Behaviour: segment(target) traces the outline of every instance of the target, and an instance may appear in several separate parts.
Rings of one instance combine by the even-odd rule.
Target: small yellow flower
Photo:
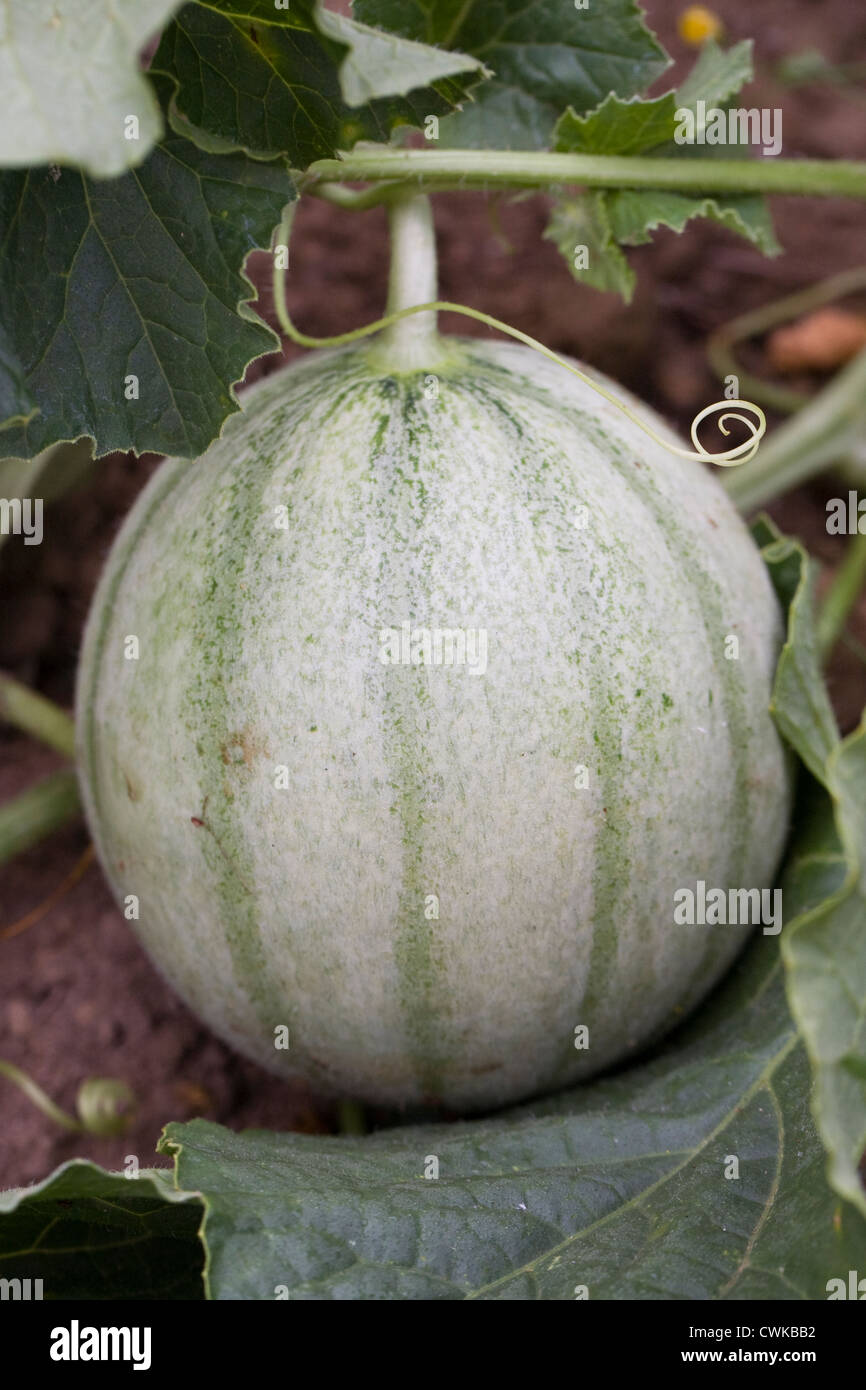
[[[720,18],[712,10],[700,5],[691,5],[681,12],[678,21],[678,31],[681,38],[691,46],[700,47],[710,39],[717,39],[722,35],[724,27]]]

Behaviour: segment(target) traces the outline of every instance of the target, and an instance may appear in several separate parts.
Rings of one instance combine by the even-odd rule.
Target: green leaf
[[[722,203],[717,197],[703,197],[656,190],[625,190],[608,195],[608,212],[614,237],[618,243],[638,245],[651,241],[650,233],[660,226],[667,226],[680,233],[689,221],[696,217],[706,217],[724,226],[749,240],[768,256],[779,254],[781,249],[776,239],[765,200],[757,194],[726,198]]]
[[[43,1279],[43,1299],[91,1299],[108,1300],[201,1299],[202,1250],[196,1235],[202,1209],[197,1195],[176,1191],[166,1170],[143,1170],[136,1179],[106,1172],[90,1162],[75,1159],[35,1186],[0,1194],[0,1279]]]
[[[788,973],[789,1002],[807,1046],[815,1081],[813,1105],[816,1121],[829,1155],[828,1174],[833,1187],[866,1214],[866,1199],[859,1170],[866,1145],[866,980],[863,945],[863,924],[866,919],[866,888],[863,865],[866,860],[866,815],[862,804],[866,770],[866,739],[863,728],[841,745],[828,766],[834,787],[831,798],[811,781],[808,788],[822,834],[815,833],[813,842],[804,844],[802,858],[789,864],[781,885],[784,898],[798,886],[798,878],[806,871],[817,888],[812,903],[790,924],[782,940],[783,957]]]
[[[808,1047],[816,1079],[815,1116],[830,1155],[829,1176],[836,1189],[866,1213],[866,1197],[858,1170],[866,1148],[866,952],[863,947],[866,918],[866,809],[863,792],[866,785],[866,722],[834,751],[827,765],[827,782],[833,801],[838,834],[844,849],[845,880],[836,893],[793,924],[782,945],[789,974],[790,1003]]]
[[[634,98],[625,102],[610,92],[596,109],[581,117],[570,107],[559,119],[554,134],[554,148],[562,152],[596,154],[635,155],[652,150],[657,156],[665,146],[665,154],[683,155],[682,148],[674,143],[677,111],[684,107],[694,108],[698,100],[703,100],[708,107],[721,105],[752,77],[751,41],[745,41],[725,51],[712,40],[704,45],[691,72],[677,92],[669,92],[657,98],[646,100]]]
[[[554,150],[567,153],[638,155],[674,137],[677,102],[673,92],[653,100],[634,99],[623,101],[611,93],[596,109],[584,117],[579,117],[571,107],[559,118],[554,133]]]
[[[674,139],[677,111],[702,99],[710,107],[721,104],[752,76],[751,41],[743,42],[724,52],[711,40],[705,47],[681,88],[656,99],[622,101],[611,93],[595,110],[581,118],[571,108],[560,117],[554,135],[556,150],[576,153],[691,158],[710,152],[719,156],[730,152],[719,146],[678,145]],[[645,244],[658,226],[667,226],[680,233],[694,217],[708,217],[749,240],[768,256],[780,253],[767,204],[763,197],[752,195],[724,198],[646,190],[627,190],[588,196],[589,204],[578,214],[574,198],[567,200],[567,212],[553,215],[556,226],[578,215],[598,227],[596,278],[582,278],[597,288],[618,290],[627,301],[632,297],[634,275],[626,269],[620,246]],[[560,245],[569,239],[554,237]]]
[[[453,0],[425,0],[419,5],[407,5],[404,0],[357,0],[352,10],[358,19],[424,43],[459,49],[482,60],[495,76],[478,89],[474,100],[441,124],[441,144],[457,147],[550,149],[554,127],[560,114],[570,106],[579,114],[594,109],[610,92],[625,98],[641,93],[665,68],[669,61],[647,26],[635,0],[607,0],[580,10],[562,0],[501,0],[494,6],[474,0],[456,6]]]
[[[2,321],[0,321],[0,432],[9,426],[26,424],[37,412],[37,407],[27,388],[24,370]]]
[[[771,710],[781,733],[816,779],[823,782],[827,763],[839,744],[838,730],[821,672],[821,664],[814,622],[814,615],[817,568],[798,541],[783,536],[768,518],[759,517],[751,529],[760,547],[778,596],[788,615],[788,635],[776,670]]]
[[[150,67],[170,79],[176,89],[169,111],[172,126],[207,150],[219,152],[244,151],[256,157],[286,156],[294,168],[302,169],[316,159],[333,156],[340,144],[346,112],[340,97],[335,59],[307,29],[256,25],[187,3],[166,30]]]
[[[299,12],[266,10],[272,23],[261,21],[257,5],[252,16],[239,14],[233,5],[224,5],[225,13],[188,3],[164,33],[151,67],[171,80],[176,90],[169,113],[174,128],[210,151],[242,150],[256,157],[284,156],[295,169],[303,169],[319,158],[331,157],[362,139],[387,141],[398,124],[423,125],[427,115],[443,115],[452,110],[484,70],[477,59],[404,42],[309,5]]]
[[[807,1046],[815,1076],[814,1115],[829,1155],[829,1177],[836,1190],[866,1214],[866,1195],[857,1170],[866,1148],[866,951],[863,944],[866,901],[866,724],[845,740],[840,742],[822,678],[813,621],[815,567],[798,543],[780,537],[770,523],[759,520],[754,529],[781,600],[789,606],[789,637],[779,662],[771,705],[777,725],[824,789],[809,788],[812,809],[798,859],[788,865],[782,888],[786,909],[791,892],[796,903],[805,872],[825,890],[804,901],[799,915],[791,921],[781,941],[791,1008]]]
[[[651,240],[651,233],[660,226],[668,226],[680,233],[694,217],[706,217],[745,237],[768,255],[779,254],[780,248],[776,240],[766,202],[759,196],[748,195],[728,198],[723,202],[714,197],[691,196],[656,190],[625,190],[615,193],[594,192],[558,199],[545,235],[557,243],[576,279],[597,289],[617,292],[629,303],[636,279],[621,247],[645,244]],[[590,270],[574,271],[574,247],[582,243],[589,247]]]
[[[743,87],[753,77],[752,40],[745,40],[726,50],[721,49],[714,39],[709,39],[701,48],[699,55],[692,69],[676,93],[676,107],[694,107],[698,100],[703,100],[707,106],[722,106]]]
[[[95,177],[113,176],[143,161],[163,131],[160,108],[152,88],[139,69],[139,53],[178,5],[178,0],[31,0],[26,4],[7,5],[0,42],[0,90],[3,100],[3,119],[0,125],[0,165],[17,167],[53,163],[79,167]],[[137,118],[138,129],[130,139],[129,116]]]
[[[117,180],[97,183],[76,172],[64,171],[56,182],[45,169],[0,175],[0,217],[6,252],[0,270],[0,316],[13,343],[22,378],[40,411],[25,425],[9,425],[2,438],[6,452],[28,458],[57,441],[93,437],[98,456],[119,448],[199,456],[237,406],[232,389],[252,359],[275,348],[279,340],[247,305],[253,290],[240,269],[252,248],[269,246],[271,231],[294,192],[282,165],[253,162],[242,155],[216,157],[171,134],[141,167]],[[138,399],[128,399],[130,377],[138,378]]]
[[[769,257],[780,254],[781,248],[776,238],[767,201],[759,195],[733,196],[724,198],[634,191],[611,195],[610,218],[620,240],[633,245],[649,240],[649,231],[660,225],[666,225],[679,232],[694,217],[706,217],[743,236]],[[675,94],[676,108],[693,107],[700,99],[708,108],[725,107],[753,75],[752,40],[746,40],[723,51],[713,39],[703,46],[693,69]],[[681,145],[669,140],[650,151],[653,157],[698,158],[707,156],[748,158],[749,152],[743,147]]]
[[[623,253],[617,245],[611,229],[605,195],[595,192],[589,192],[584,195],[558,199],[554,206],[543,237],[554,242],[562,253],[575,279],[598,290],[619,293],[628,303],[632,296],[636,277]]]
[[[481,61],[468,55],[415,42],[368,26],[318,6],[315,13],[317,29],[324,35],[345,46],[348,51],[340,66],[339,77],[343,99],[349,106],[358,107],[382,97],[405,96],[419,88],[431,88],[444,80],[471,75],[477,80],[483,77],[486,71]],[[460,87],[451,87],[454,106],[467,94],[470,84],[465,80]]]

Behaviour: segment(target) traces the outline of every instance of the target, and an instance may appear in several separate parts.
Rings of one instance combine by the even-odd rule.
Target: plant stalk
[[[701,158],[682,159],[591,155],[521,151],[388,149],[352,151],[340,159],[317,160],[306,172],[304,183],[336,183],[404,179],[419,192],[451,187],[474,189],[505,187],[547,189],[557,185],[576,184],[599,188],[657,189],[707,194],[716,192],[821,195],[866,199],[866,163],[840,160],[727,159]]]
[[[411,307],[437,301],[437,266],[435,232],[430,201],[426,195],[413,193],[390,199],[388,204],[391,251],[388,294],[385,312],[385,318]],[[396,320],[381,332],[373,350],[377,359],[388,359],[399,365],[401,370],[421,369],[433,365],[437,356],[437,314],[432,310]]]
[[[10,677],[0,674],[0,719],[6,721],[70,758],[75,757],[75,728],[73,719],[56,704]]]
[[[821,608],[817,625],[817,640],[822,660],[826,662],[843,631],[849,615],[866,583],[866,535],[857,532],[849,542],[842,562],[834,577]]]
[[[23,1092],[38,1108],[41,1112],[58,1125],[72,1132],[80,1133],[83,1129],[82,1124],[55,1104],[36,1082],[20,1069],[10,1062],[0,1059],[0,1074],[18,1086]]]
[[[0,807],[0,864],[4,863],[40,842],[55,830],[77,817],[81,810],[76,773],[71,770],[63,770],[50,775]]]
[[[92,1134],[101,1137],[112,1137],[123,1133],[131,1121],[134,1112],[135,1096],[126,1083],[110,1078],[88,1078],[79,1087],[76,1102],[79,1119],[61,1109],[33,1079],[12,1063],[0,1058],[0,1076],[4,1076],[19,1088],[40,1111],[56,1124],[71,1132]]]

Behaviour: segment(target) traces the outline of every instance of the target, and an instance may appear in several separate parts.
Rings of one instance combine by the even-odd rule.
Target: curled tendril
[[[690,434],[698,454],[692,454],[688,451],[677,451],[688,457],[701,457],[721,466],[734,466],[747,462],[755,456],[767,427],[766,417],[762,409],[753,402],[737,398],[714,403],[701,410],[692,422]],[[710,453],[701,443],[698,437],[699,427],[705,418],[719,411],[725,412],[720,415],[717,423],[722,434],[727,436],[731,433],[726,422],[732,419],[745,426],[750,436],[739,445],[720,453]],[[747,415],[729,408],[738,407],[754,414],[757,423]]]
[[[282,330],[290,340],[303,347],[314,349],[342,346],[362,339],[414,314],[432,311],[448,311],[472,318],[523,343],[571,373],[615,407],[658,444],[673,454],[689,460],[708,461],[720,466],[734,466],[745,463],[755,456],[766,429],[766,415],[756,403],[738,399],[727,400],[706,406],[695,418],[690,431],[695,450],[683,449],[657,433],[616,395],[608,391],[590,376],[531,336],[484,312],[453,302],[438,300],[405,308],[382,317],[360,328],[329,337],[313,337],[298,330],[289,316],[286,300],[286,266],[280,266],[274,255],[273,286],[274,308]],[[716,453],[707,450],[697,437],[698,428],[705,418],[721,409],[725,411],[717,423],[725,437],[730,433],[726,421],[734,419],[745,425],[750,434],[748,439],[728,450]],[[293,206],[285,210],[277,235],[277,244],[288,245],[293,217]],[[739,407],[755,414],[757,425],[745,415],[737,413],[732,407]]]
[[[85,1080],[81,1085],[77,1094],[76,1105],[82,1128],[87,1132],[103,1137],[113,1137],[125,1133],[134,1115],[136,1101],[134,1093],[125,1083],[114,1079],[93,1077]]]

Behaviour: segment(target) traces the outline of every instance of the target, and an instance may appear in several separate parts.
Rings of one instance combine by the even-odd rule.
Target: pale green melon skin
[[[749,927],[674,925],[674,891],[684,887],[772,887],[791,809],[788,761],[767,709],[783,634],[781,614],[759,553],[718,483],[700,464],[676,458],[564,369],[519,346],[451,341],[452,365],[438,371],[438,400],[425,398],[425,375],[387,376],[360,350],[313,355],[251,389],[217,441],[198,462],[166,460],[134,506],[109,556],[86,629],[77,699],[83,797],[99,855],[119,901],[139,898],[138,937],[173,986],[217,1033],[268,1069],[365,1102],[480,1110],[553,1089],[628,1059],[694,1008],[740,950]],[[412,626],[487,629],[486,674],[462,666],[386,665],[379,660],[380,629]],[[139,638],[139,659],[124,658],[126,636]],[[589,1049],[574,1048],[579,1024],[589,1026]],[[289,505],[289,530],[274,525],[279,505]],[[289,1050],[273,1045],[279,1027],[289,1027]],[[728,636],[739,638],[739,660],[725,657]],[[274,786],[277,767],[288,768],[288,790]],[[574,785],[578,765],[588,768],[589,786]]]

